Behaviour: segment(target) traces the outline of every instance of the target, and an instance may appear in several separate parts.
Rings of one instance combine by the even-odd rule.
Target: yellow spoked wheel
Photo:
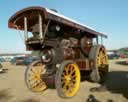
[[[108,58],[107,53],[105,47],[104,47],[100,45],[95,45],[97,46],[93,46],[90,52],[89,56],[90,60],[93,60],[94,61],[94,65],[92,69],[92,72],[90,76],[91,76],[92,81],[97,82],[103,82],[108,72]]]
[[[76,63],[75,63],[72,61],[66,61],[62,63],[60,68],[58,70],[56,74],[56,77],[55,82],[57,91],[59,96],[63,98],[69,98],[74,96],[78,92],[80,85],[80,73],[79,68]]]
[[[45,67],[46,66],[39,61],[37,61],[33,62],[30,66],[29,65],[25,72],[25,82],[27,86],[31,91],[36,92],[40,92],[44,91],[47,87],[45,82],[44,82],[41,77],[44,73],[45,75],[46,70]]]

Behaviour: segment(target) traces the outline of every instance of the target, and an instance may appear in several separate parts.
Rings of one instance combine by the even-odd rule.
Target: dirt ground
[[[63,99],[59,97],[58,97],[57,93],[55,89],[47,89],[45,92],[41,93],[34,93],[27,89],[27,88],[24,81],[24,72],[26,68],[26,66],[19,66],[11,65],[9,62],[3,63],[4,68],[6,72],[4,73],[0,73],[0,102],[128,102],[128,65],[123,65],[115,63],[120,61],[127,60],[128,60],[128,59],[119,59],[117,60],[110,60],[109,62],[110,67],[110,71],[108,75],[107,79],[104,84],[100,87],[99,86],[101,85],[94,83],[92,83],[87,81],[81,82],[80,88],[77,94],[77,95],[72,98],[68,99]],[[96,88],[94,87],[99,87],[100,91],[91,91],[91,89]]]

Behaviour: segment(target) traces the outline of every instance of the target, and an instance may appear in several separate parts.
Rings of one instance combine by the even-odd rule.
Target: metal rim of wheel
[[[45,69],[45,65],[40,62],[42,61],[35,61],[31,63],[27,68],[25,72],[25,82],[27,86],[31,91],[36,92],[43,92],[47,87],[46,83],[42,80],[41,76],[44,74],[45,74],[46,70]]]
[[[80,85],[80,72],[79,68],[76,63],[74,63],[71,61],[64,61],[66,62],[62,63],[61,68],[58,69],[62,69],[60,70],[62,71],[58,70],[58,75],[56,76],[57,80],[56,78],[57,83],[56,81],[56,86],[59,96],[63,97],[64,98],[69,98],[74,96],[78,92]]]

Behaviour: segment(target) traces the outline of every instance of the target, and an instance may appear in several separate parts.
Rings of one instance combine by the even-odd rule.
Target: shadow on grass
[[[7,73],[8,69],[3,69],[2,73],[1,71],[0,74],[2,74]]]
[[[127,100],[128,98],[128,72],[124,71],[111,71],[113,72],[109,72],[106,80],[100,87],[89,89],[92,91],[99,91],[97,92],[102,91],[106,91],[107,90],[111,92],[111,93],[115,93],[122,94]]]
[[[116,64],[125,65],[127,65],[128,67],[128,61],[117,61]]]
[[[102,102],[98,100],[94,97],[96,96],[90,95],[89,95],[86,101],[87,102]]]
[[[0,90],[0,102],[2,102],[3,99],[3,102],[7,102],[6,101],[11,99],[12,98],[14,97],[11,95],[10,94],[10,90],[8,89],[2,89],[4,90]]]
[[[103,102],[99,100],[94,96],[94,95],[90,94],[87,99],[86,102]],[[109,99],[105,102],[115,102],[111,99]]]
[[[10,93],[10,89],[2,89],[4,90],[0,90],[0,102],[9,102],[9,100],[11,100],[14,96],[13,97]],[[29,98],[31,99],[26,99],[18,102],[39,102],[41,101],[33,98]],[[17,101],[16,100],[16,102],[17,102]]]
[[[26,99],[20,102],[39,102],[41,101],[33,98],[29,99]]]

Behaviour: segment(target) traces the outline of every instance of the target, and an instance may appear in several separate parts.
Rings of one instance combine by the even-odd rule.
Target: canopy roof
[[[80,23],[74,20],[64,16],[52,10],[46,8],[40,7],[30,7],[26,8],[17,12],[9,19],[8,24],[9,28],[17,29],[18,26],[18,29],[23,30],[24,30],[24,17],[30,18],[28,20],[28,31],[32,32],[30,31],[32,31],[31,27],[38,22],[38,14],[41,14],[42,18],[43,16],[43,21],[45,22],[49,20],[59,23],[63,25],[65,25],[76,29],[82,32],[85,32],[90,34],[94,36],[101,36],[107,38],[107,35],[104,34],[96,31],[90,27],[86,25]]]

